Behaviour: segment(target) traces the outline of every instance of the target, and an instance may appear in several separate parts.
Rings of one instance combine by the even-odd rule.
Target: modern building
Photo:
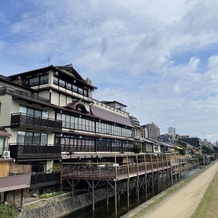
[[[157,140],[160,134],[160,129],[156,124],[152,122],[153,123],[149,123],[145,125],[143,125],[141,126],[142,130],[143,139],[144,138],[148,138],[152,139]]]
[[[168,135],[171,137],[169,138],[173,140],[176,139],[176,129],[173,127],[169,127],[168,130]]]

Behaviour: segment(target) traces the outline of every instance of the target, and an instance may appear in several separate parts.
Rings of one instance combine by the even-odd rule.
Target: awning
[[[91,107],[91,110],[93,114],[94,115],[100,119],[108,121],[115,123],[124,125],[129,127],[133,127],[133,125],[132,125],[129,117],[122,116],[111,112],[95,106],[93,104]]]
[[[10,136],[10,134],[5,130],[0,130],[0,137],[4,137],[5,138]]]
[[[152,144],[154,144],[154,142],[150,140],[143,138],[142,141]]]

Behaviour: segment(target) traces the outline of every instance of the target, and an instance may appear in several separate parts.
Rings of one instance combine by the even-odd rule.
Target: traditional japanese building
[[[134,143],[140,141],[140,126],[133,122],[136,118],[130,117],[128,112],[126,112],[126,105],[116,101],[99,101],[92,98],[92,93],[96,88],[89,79],[83,79],[72,65],[60,66],[51,66],[6,77],[0,75],[0,126],[4,127],[11,136],[8,140],[10,155],[18,164],[24,164],[32,166],[31,184],[30,189],[41,192],[52,187],[59,186],[61,182],[60,170],[62,161],[87,161],[89,162],[110,161],[114,152],[121,155],[120,162],[123,162],[122,155],[124,152],[129,154],[133,153]]]

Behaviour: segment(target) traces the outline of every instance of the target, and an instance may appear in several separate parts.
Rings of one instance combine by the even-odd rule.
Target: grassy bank
[[[216,175],[210,184],[199,205],[196,210],[192,217],[193,218],[213,218],[218,217],[218,173],[216,173]]]
[[[18,213],[18,211],[16,207],[11,205],[9,206],[5,206],[7,205],[0,204],[0,218],[15,218]]]

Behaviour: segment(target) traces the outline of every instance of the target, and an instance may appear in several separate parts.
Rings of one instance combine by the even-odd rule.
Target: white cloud
[[[178,130],[185,134],[195,135],[199,137],[209,137],[210,133],[215,136],[214,129],[218,129],[214,118],[218,115],[216,103],[218,99],[217,75],[218,61],[217,54],[207,53],[211,47],[218,45],[217,14],[218,2],[210,0],[179,0],[175,1],[149,0],[85,0],[81,1],[77,0],[49,1],[40,0],[32,2],[34,10],[21,10],[20,14],[16,14],[17,21],[7,17],[7,12],[0,11],[0,24],[4,30],[0,39],[0,68],[11,73],[17,68],[16,72],[32,69],[46,65],[49,57],[52,65],[58,65],[72,63],[84,78],[88,77],[93,80],[93,84],[99,87],[95,95],[100,100],[118,100],[128,105],[128,110],[143,123],[155,121],[161,128],[162,132],[166,131],[169,126],[175,126]],[[177,60],[175,56],[182,57]]]

